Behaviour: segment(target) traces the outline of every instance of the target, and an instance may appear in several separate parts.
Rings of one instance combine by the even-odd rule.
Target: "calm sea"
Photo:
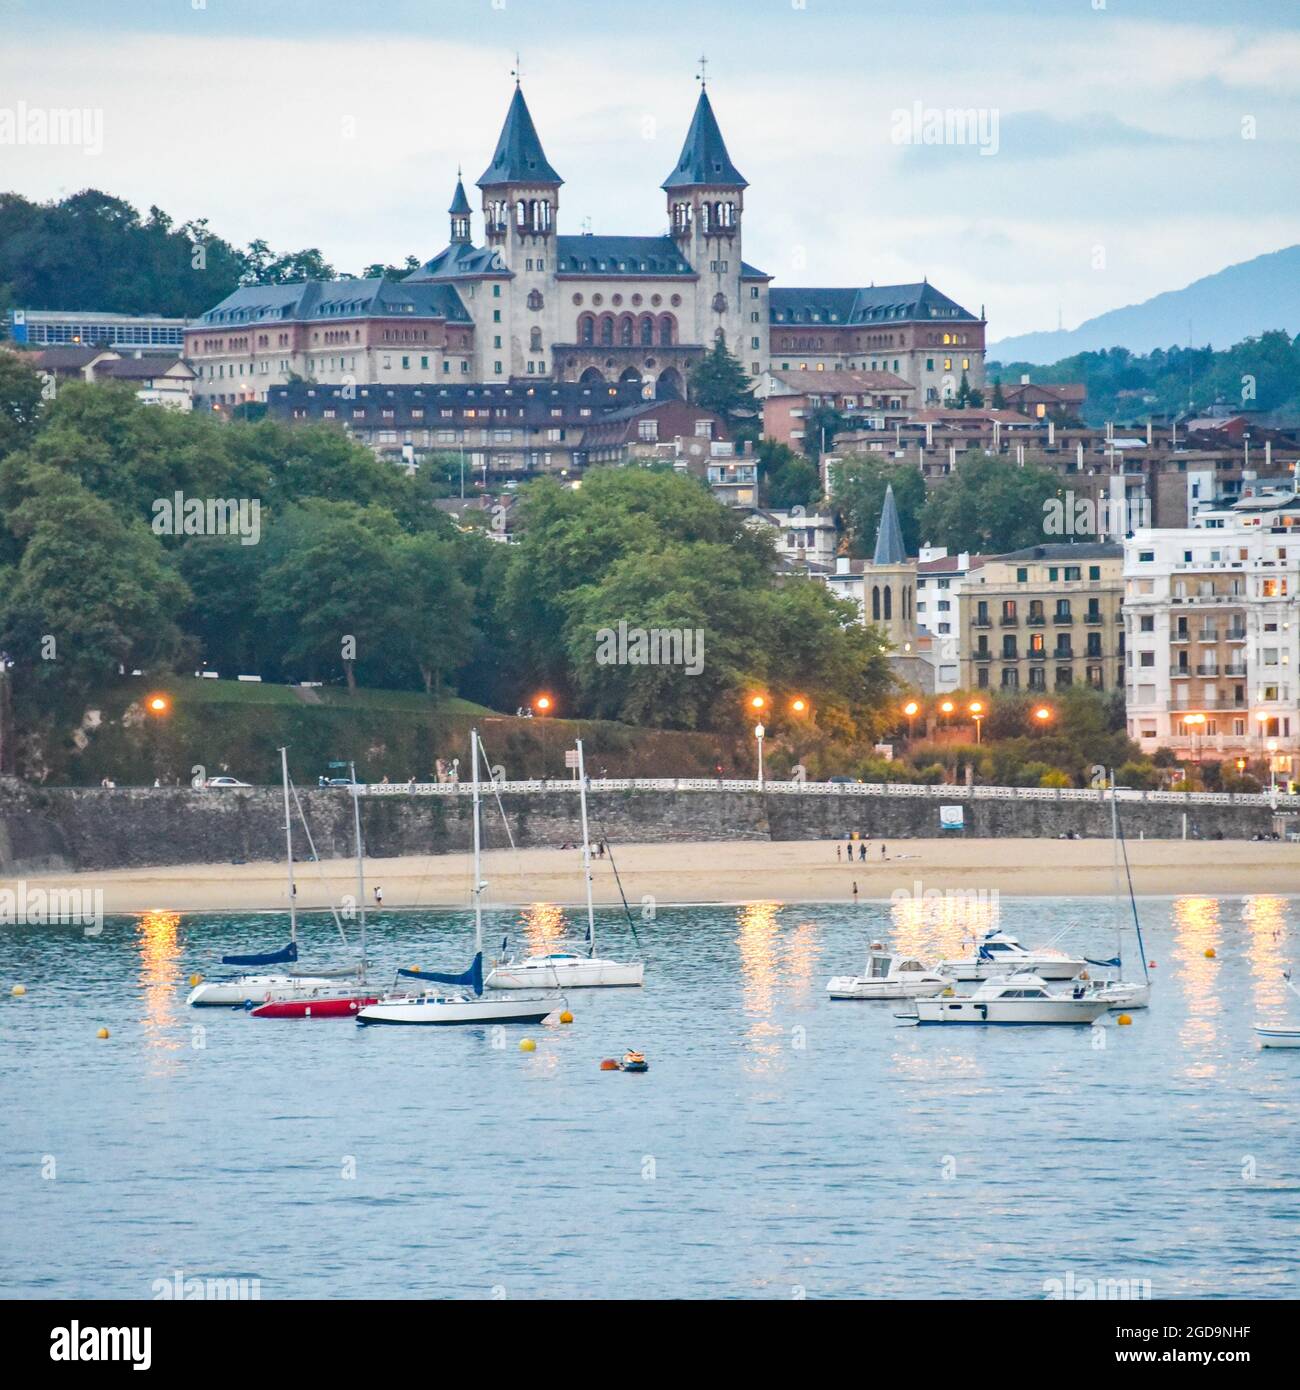
[[[1300,1051],[1258,1051],[1255,1019],[1300,1019],[1280,972],[1296,958],[1296,898],[1143,900],[1141,910],[1156,981],[1154,1003],[1127,1027],[960,1030],[899,1027],[893,1004],[829,1003],[823,988],[830,974],[858,971],[872,937],[932,959],[993,920],[1034,944],[1068,927],[1067,943],[1096,956],[1114,951],[1111,904],[1067,899],[974,905],[749,906],[672,909],[638,925],[647,967],[643,991],[574,992],[570,1027],[490,1029],[360,1029],[352,1021],[270,1022],[228,1010],[187,1010],[187,976],[222,950],[271,948],[284,940],[285,922],[270,916],[116,918],[92,939],[68,929],[4,928],[0,941],[0,1079],[1,1292],[8,1296],[151,1297],[178,1279],[243,1279],[263,1297],[1040,1297],[1096,1279],[1157,1297],[1300,1296]],[[387,964],[464,968],[472,932],[465,914],[428,912],[372,918],[372,956]],[[538,944],[563,928],[565,912],[544,906],[492,919]],[[302,931],[304,965],[332,955],[333,924],[312,917]],[[634,1046],[649,1055],[648,1075],[601,1072],[599,1062]],[[629,953],[627,923],[602,913],[602,952]]]

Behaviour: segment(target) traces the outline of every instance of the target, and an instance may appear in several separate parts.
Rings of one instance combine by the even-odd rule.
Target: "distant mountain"
[[[1188,344],[1190,320],[1191,346],[1222,348],[1269,330],[1283,330],[1294,336],[1300,333],[1300,246],[1294,246],[1228,267],[1178,290],[1163,293],[1141,303],[1110,311],[1086,321],[1073,330],[1030,333],[1008,338],[989,345],[988,360],[1050,364],[1077,353],[1121,346],[1138,353]]]

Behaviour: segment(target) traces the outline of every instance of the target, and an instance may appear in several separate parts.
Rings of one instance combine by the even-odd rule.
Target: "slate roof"
[[[873,557],[873,565],[892,565],[906,563],[907,557],[891,483],[887,484]]]
[[[930,321],[980,322],[975,316],[926,282],[916,284],[854,288],[774,288],[769,295],[770,322],[791,325],[860,326],[891,322]]]
[[[464,189],[463,180],[458,176],[456,188],[452,203],[448,209],[450,215],[469,215],[473,212]]]
[[[993,556],[986,557],[986,561],[1057,561],[1061,562],[1122,557],[1124,549],[1121,544],[1105,542],[1081,542],[1076,544],[1062,543],[1053,543],[1034,546]]]
[[[695,272],[683,256],[672,238],[667,236],[617,236],[570,235],[556,237],[556,270],[559,275],[585,274],[606,275],[624,274],[641,278],[648,276],[694,277]]]
[[[281,285],[240,287],[194,322],[191,327],[233,326],[246,323],[344,319],[384,316],[443,319],[449,322],[469,324],[472,320],[452,285],[376,279],[346,279],[330,281],[310,281]]]
[[[563,181],[547,160],[520,87],[517,83],[492,160],[477,183],[481,189],[512,184],[551,185],[560,186]]]
[[[137,358],[128,357],[99,364],[96,369],[96,376],[128,380],[149,380],[166,376],[195,379],[198,374],[178,356],[154,355]]]
[[[513,278],[497,250],[493,248],[476,248],[468,243],[457,242],[450,245],[404,279],[402,283],[487,277]]]
[[[661,187],[666,190],[696,186],[746,188],[747,182],[732,163],[706,91],[702,89],[678,162]]]

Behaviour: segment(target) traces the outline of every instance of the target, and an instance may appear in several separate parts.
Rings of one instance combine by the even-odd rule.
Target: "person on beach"
[[[837,862],[842,862],[842,848],[837,844],[836,848]]]
[[[866,862],[867,852],[867,846],[865,841],[859,846],[859,862]]]
[[[383,902],[383,891],[381,886],[375,886],[373,893],[376,906],[382,906]]]
[[[881,857],[883,861],[886,857],[886,846],[882,841],[881,850]]]
[[[856,900],[858,896],[858,885],[855,879],[852,886],[852,894],[854,899]]]

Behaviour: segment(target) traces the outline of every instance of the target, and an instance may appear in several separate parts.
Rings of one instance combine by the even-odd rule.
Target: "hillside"
[[[186,785],[201,767],[208,776],[229,775],[257,785],[279,782],[279,746],[288,746],[292,777],[301,785],[314,785],[319,775],[341,775],[327,765],[355,759],[360,780],[433,780],[437,758],[468,760],[468,729],[477,725],[493,765],[502,765],[510,778],[565,777],[564,752],[581,735],[592,773],[606,768],[611,776],[709,775],[720,760],[731,776],[753,771],[751,739],[631,728],[614,722],[514,718],[456,698],[434,702],[416,692],[320,688],[305,701],[291,686],[173,678],[145,686],[140,680],[122,682],[96,693],[78,714],[49,714],[38,729],[20,729],[27,773],[50,785],[98,785],[105,777],[120,785]],[[142,715],[144,699],[161,692],[171,705],[163,717]]]
[[[989,346],[989,362],[1050,364],[1077,353],[1121,346],[1136,354],[1189,343],[1195,346],[1223,347],[1271,330],[1282,330],[1293,336],[1300,333],[1300,246],[1294,246],[1225,268],[1176,291],[1165,292],[1141,303],[1113,310],[1085,321],[1073,330],[1031,333],[1003,339]]]

